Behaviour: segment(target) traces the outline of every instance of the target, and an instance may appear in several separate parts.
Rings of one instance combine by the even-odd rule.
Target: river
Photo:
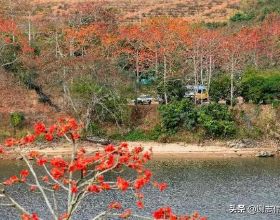
[[[136,209],[139,214],[149,214],[158,207],[168,205],[172,207],[176,213],[189,213],[197,209],[202,214],[214,220],[241,219],[256,219],[260,220],[265,219],[280,219],[280,159],[231,159],[186,160],[180,159],[173,160],[163,159],[157,159],[149,164],[157,180],[166,182],[170,185],[167,190],[161,193],[151,187],[145,188],[145,211],[140,212]],[[130,207],[136,200],[123,194],[117,194],[108,193],[102,197],[97,196],[94,204],[93,199],[89,197],[78,211],[74,219],[89,219],[99,210],[103,210],[111,200],[122,200],[124,205]],[[46,209],[39,194],[32,194],[32,196],[27,192],[25,187],[20,186],[16,186],[10,193],[22,204],[29,208],[30,212],[36,210],[40,213],[46,213]],[[0,181],[11,175],[16,173],[24,167],[21,161],[0,161]],[[0,207],[0,220],[17,219],[16,211],[11,209]],[[39,215],[44,219],[51,219],[48,213],[44,215]],[[65,195],[61,195],[60,198],[62,201]]]

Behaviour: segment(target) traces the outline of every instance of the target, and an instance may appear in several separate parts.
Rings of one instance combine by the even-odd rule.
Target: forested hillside
[[[155,140],[167,137],[175,133],[186,132],[190,135],[198,135],[203,138],[260,137],[271,133],[273,137],[277,137],[279,126],[275,119],[279,117],[280,81],[279,59],[280,55],[280,19],[278,1],[233,1],[207,0],[201,1],[158,1],[155,5],[148,1],[142,1],[139,5],[134,1],[104,1],[91,2],[35,1],[2,2],[2,17],[0,21],[0,64],[7,75],[24,87],[37,95],[38,100],[54,112],[73,115],[85,123],[86,132],[93,135],[123,138],[127,134]],[[161,98],[165,104],[155,111],[158,116],[141,119],[140,127],[131,119],[136,107],[131,105],[131,100],[144,93],[151,95],[154,99]],[[238,107],[236,98],[242,96],[245,103],[270,106],[272,112],[263,124],[259,125],[254,121],[255,117]],[[186,100],[186,85],[203,86],[209,95],[205,98],[208,104],[201,107],[197,99]],[[216,104],[220,101],[225,101],[225,105]],[[154,125],[145,127],[145,123]],[[28,94],[27,90],[22,95]]]

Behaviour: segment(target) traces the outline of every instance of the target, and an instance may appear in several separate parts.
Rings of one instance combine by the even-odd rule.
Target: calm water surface
[[[193,210],[197,210],[202,214],[207,216],[211,219],[219,220],[236,219],[255,219],[259,220],[266,219],[280,219],[280,214],[260,214],[251,215],[247,212],[240,214],[230,214],[230,205],[255,205],[280,206],[280,159],[236,159],[202,160],[165,160],[160,160],[154,161],[149,165],[158,180],[167,182],[170,188],[161,194],[156,190],[149,187],[144,190],[146,195],[145,202],[146,208],[142,213],[135,209],[140,214],[148,214],[160,206],[170,205],[178,213],[192,212]],[[81,209],[77,211],[78,216],[73,219],[91,219],[90,217],[97,213],[97,210],[104,210],[110,200],[119,200],[123,201],[124,206],[130,207],[135,202],[134,198],[121,194],[109,193],[102,197],[95,197],[99,203],[93,203],[93,199],[89,197],[83,204]],[[22,204],[26,206],[31,212],[35,210],[39,213],[41,212],[46,213],[45,216],[39,216],[45,219],[51,219],[45,207],[39,194],[30,195],[23,186],[16,186],[10,193]],[[16,161],[0,161],[0,181],[13,174],[23,168],[23,163]],[[12,209],[0,208],[0,220],[18,219],[16,214]],[[65,195],[60,195],[59,198],[62,202]]]

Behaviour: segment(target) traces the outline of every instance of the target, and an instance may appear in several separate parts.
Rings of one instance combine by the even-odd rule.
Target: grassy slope
[[[135,0],[109,0],[105,1],[99,0],[33,0],[37,5],[46,6],[52,7],[54,13],[60,14],[63,13],[67,13],[68,8],[73,8],[78,3],[85,3],[92,2],[101,3],[110,7],[116,8],[121,14],[123,18],[123,20],[128,22],[138,20],[141,18],[149,17],[162,16],[181,17],[193,21],[202,21],[212,22],[223,21],[227,20],[230,16],[234,14],[239,7],[240,0],[170,0],[141,0],[143,1]]]

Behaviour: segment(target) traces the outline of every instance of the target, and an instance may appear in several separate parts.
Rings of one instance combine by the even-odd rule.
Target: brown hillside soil
[[[131,120],[134,125],[138,128],[142,130],[147,131],[152,130],[160,121],[158,109],[159,105],[155,104],[151,104],[153,105],[140,105],[134,106],[136,105],[131,106]]]
[[[168,0],[141,0],[143,1],[135,0],[66,0],[33,0],[34,4],[43,8],[51,8],[54,15],[60,15],[69,13],[69,9],[75,8],[78,4],[97,3],[107,6],[109,8],[115,8],[120,14],[123,22],[132,22],[149,17],[167,16],[168,17],[179,17],[191,21],[203,21],[212,22],[225,21],[238,10],[241,0]]]
[[[3,71],[0,71],[0,129],[9,129],[9,118],[11,112],[20,112],[24,113],[27,128],[29,127],[37,121],[43,121],[47,123],[51,123],[55,118],[60,116],[61,114],[56,112],[49,106],[39,102],[37,95],[34,91],[27,89],[17,81],[14,78],[14,77]]]
[[[247,104],[243,104],[241,105],[237,105],[235,108],[236,113],[236,118],[238,122],[243,128],[249,132],[254,133],[255,130],[256,134],[256,138],[264,138],[269,139],[274,138],[278,139],[280,136],[280,109],[278,108],[274,108],[270,105],[261,105]]]

